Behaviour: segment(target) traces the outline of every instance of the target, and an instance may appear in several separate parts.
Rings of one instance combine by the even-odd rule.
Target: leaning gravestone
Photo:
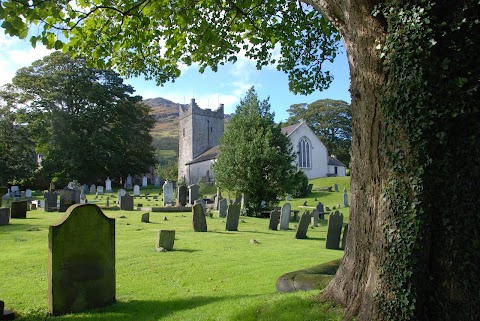
[[[223,218],[225,218],[227,215],[227,200],[225,199],[221,199],[218,203],[218,217]]]
[[[189,192],[189,202],[190,204],[194,204],[194,201],[198,199],[199,197],[199,185],[195,184],[191,184],[193,185],[188,186]]]
[[[306,211],[301,217],[298,225],[295,238],[299,239],[303,239],[307,238],[307,234],[309,223],[310,225],[311,217],[312,217],[309,211]]]
[[[326,240],[326,248],[329,249],[339,249],[340,242],[340,238],[343,225],[343,213],[342,215],[339,211],[335,211],[337,212],[331,214],[328,221],[328,226]]]
[[[349,223],[345,224],[343,231],[341,245],[341,249],[345,249],[348,235],[348,224]]]
[[[187,202],[188,189],[186,185],[180,185],[178,188],[177,201],[179,206],[186,206]]]
[[[27,200],[22,200],[24,201],[14,201],[11,203],[10,214],[12,219],[15,218],[26,218],[26,215],[28,204]]]
[[[44,194],[44,210],[45,212],[49,212],[56,211],[57,209],[57,203],[58,193],[53,191],[49,191],[45,193]]]
[[[10,208],[6,207],[7,208],[0,208],[0,226],[4,225],[8,225],[10,220]]]
[[[76,201],[77,197],[77,190],[67,189],[62,189],[64,190],[60,190],[60,204],[59,211],[61,212],[65,212],[68,208],[69,207],[77,203]]]
[[[280,217],[280,212],[278,209],[274,209],[270,214],[269,227],[270,230],[277,230],[278,228],[279,221]]]
[[[281,210],[280,227],[281,230],[288,230],[289,228],[289,224],[291,212],[291,207],[290,203],[286,203],[282,206]]]
[[[237,231],[238,229],[239,220],[240,216],[240,204],[236,203],[237,204],[230,204],[228,207],[228,212],[226,218],[226,230],[229,231]]]
[[[143,214],[142,214],[141,218],[141,222],[146,223],[150,223],[149,219],[150,215],[148,212]]]
[[[125,195],[120,197],[120,210],[123,210],[132,211],[134,207],[134,198],[129,194],[125,194]]]
[[[115,220],[104,215],[98,206],[91,204],[78,204],[69,208],[59,223],[49,227],[49,274],[49,311],[54,315],[81,312],[91,309],[103,307],[115,302]]]
[[[158,234],[156,248],[157,252],[171,251],[173,249],[175,237],[175,230],[160,230]]]
[[[312,212],[311,225],[314,227],[318,227],[319,219],[319,215],[320,217],[319,211],[316,209],[315,208]]]
[[[207,232],[207,224],[206,219],[203,208],[201,204],[195,204],[192,208],[192,214],[193,218],[192,219],[193,227],[193,231],[196,232]]]
[[[134,196],[140,196],[140,186],[138,185],[134,185],[133,192],[134,190],[133,195]]]
[[[174,202],[174,193],[173,186],[172,182],[166,180],[163,186],[163,206],[170,205]]]

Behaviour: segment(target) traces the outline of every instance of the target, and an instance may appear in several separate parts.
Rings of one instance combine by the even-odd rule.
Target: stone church
[[[181,106],[179,112],[179,146],[178,169],[178,180],[190,184],[198,183],[203,178],[207,184],[213,184],[214,180],[213,173],[213,166],[220,152],[219,147],[219,141],[224,132],[224,107],[221,103],[217,110],[201,109],[192,98],[189,106]],[[345,165],[332,156],[328,156],[328,152],[325,146],[307,124],[302,119],[299,123],[282,128],[283,133],[290,138],[294,151],[297,155],[296,166],[306,174],[308,179],[330,176],[346,176]]]

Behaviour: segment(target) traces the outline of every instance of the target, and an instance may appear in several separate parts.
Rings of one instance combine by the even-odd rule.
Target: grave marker
[[[57,210],[58,202],[57,204],[58,193],[51,190],[52,191],[45,192],[44,195],[44,211],[46,212],[50,212],[55,211]]]
[[[133,196],[140,196],[140,186],[138,185],[134,185],[133,192]]]
[[[49,271],[48,275],[49,301],[49,311],[54,315],[81,312],[91,309],[103,307],[115,302],[115,220],[104,215],[98,206],[91,204],[77,204],[69,208],[59,223],[49,227]]]
[[[228,212],[226,218],[226,230],[229,231],[236,231],[238,230],[238,226],[240,215],[240,204],[230,204],[228,207]]]
[[[19,201],[15,201],[11,202],[10,212],[10,216],[12,219],[15,218],[22,218],[22,219],[26,218],[26,215],[28,204],[27,200],[21,200]]]
[[[158,234],[156,248],[157,252],[169,251],[173,250],[174,243],[175,237],[175,230],[160,230]]]
[[[10,220],[10,208],[6,207],[7,208],[0,208],[0,226],[4,225],[8,225]]]
[[[132,211],[134,207],[134,198],[128,193],[123,196],[120,197],[120,210]]]
[[[163,206],[170,205],[172,205],[174,201],[174,193],[173,186],[172,182],[166,180],[163,186]]]
[[[329,221],[328,219],[328,224],[326,240],[326,248],[329,249],[339,249],[340,242],[340,238],[343,224],[343,215],[339,211],[335,211],[335,213],[330,214]]]
[[[104,195],[104,187],[102,186],[97,186],[97,194],[100,195]]]
[[[143,214],[142,214],[141,218],[141,222],[146,223],[150,223],[149,218],[149,214],[148,212]]]
[[[148,179],[145,175],[142,179],[142,187],[147,187],[148,185]]]
[[[178,187],[177,198],[177,205],[182,206],[186,206],[187,202],[188,189],[186,185],[181,185]]]
[[[112,181],[111,181],[108,176],[107,179],[105,181],[105,190],[106,192],[110,192],[114,191],[112,189],[112,184],[111,186]]]
[[[60,190],[60,203],[59,212],[64,212],[71,206],[77,203],[76,201],[77,197],[77,190],[67,189],[62,189],[64,190]]]
[[[199,197],[199,185],[195,184],[191,184],[193,185],[188,186],[189,192],[189,202],[190,204],[194,204],[194,201],[198,199]]]
[[[348,237],[348,223],[344,225],[343,231],[341,245],[341,249],[345,249]]]
[[[192,208],[192,215],[193,231],[196,232],[207,232],[207,224],[205,214],[203,208],[201,204],[195,204]]]
[[[319,211],[316,209],[312,211],[311,225],[314,227],[318,227],[319,219],[319,215],[320,217]]]
[[[309,211],[306,211],[301,217],[298,225],[295,238],[299,239],[303,239],[307,238],[307,235],[308,227],[310,223],[312,215],[311,215]]]
[[[289,228],[289,224],[291,212],[291,205],[290,203],[286,203],[282,206],[281,211],[280,226],[280,230],[288,230]]]
[[[227,200],[225,199],[221,199],[218,203],[218,217],[223,218],[225,218],[227,215],[227,205],[228,207]]]
[[[133,186],[132,181],[132,177],[129,175],[131,174],[129,174],[126,180],[125,187],[127,190],[131,190]]]
[[[349,207],[348,199],[348,195],[347,190],[345,187],[344,189],[343,202],[345,207]]]
[[[279,221],[280,217],[280,212],[278,209],[274,209],[270,214],[269,227],[270,230],[277,230],[278,228]]]

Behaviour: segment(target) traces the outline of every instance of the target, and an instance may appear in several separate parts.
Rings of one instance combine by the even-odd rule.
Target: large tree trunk
[[[427,66],[427,59],[432,59],[432,69],[422,68],[422,85],[426,88],[417,88],[417,94],[430,97],[432,105],[429,110],[418,100],[418,114],[413,116],[409,124],[409,110],[417,107],[406,92],[404,106],[400,98],[396,100],[398,106],[386,106],[384,98],[386,85],[401,81],[385,71],[378,47],[384,45],[388,30],[387,21],[381,16],[374,18],[372,12],[377,1],[359,0],[313,0],[309,2],[331,20],[343,37],[350,67],[353,126],[351,172],[351,201],[348,243],[342,263],[334,279],[324,291],[323,298],[335,301],[345,306],[345,319],[368,320],[474,320],[480,317],[479,297],[480,253],[479,239],[480,203],[475,197],[479,191],[479,144],[475,141],[480,131],[479,107],[472,107],[472,98],[464,98],[464,114],[460,116],[442,115],[445,108],[441,96],[448,95],[455,105],[454,91],[445,93],[440,85],[436,86],[435,81],[441,78],[437,71],[449,55],[456,55],[450,44],[437,45],[433,54],[420,56],[419,61]],[[473,68],[473,75],[468,76],[473,82],[478,81],[478,64],[470,61],[459,74]],[[443,1],[430,14],[439,16],[449,11],[448,2]],[[415,122],[432,109],[425,124],[418,121],[417,129]],[[401,157],[395,159],[387,154],[397,151]],[[469,190],[461,190],[461,182],[465,182]],[[396,107],[399,111],[398,117],[393,117]],[[422,132],[416,136],[412,132],[417,130]],[[459,159],[468,166],[459,165]]]

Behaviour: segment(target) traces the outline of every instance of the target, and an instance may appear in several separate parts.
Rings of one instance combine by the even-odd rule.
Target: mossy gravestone
[[[115,302],[115,220],[105,216],[98,206],[93,204],[78,204],[70,207],[59,223],[49,227],[49,310],[53,315],[80,312],[109,305]]]
[[[229,231],[237,231],[238,229],[239,220],[240,214],[240,204],[236,203],[228,205],[228,210],[226,218],[226,230]]]
[[[329,216],[328,225],[326,240],[326,248],[329,249],[339,249],[340,247],[340,238],[343,225],[343,214],[342,214],[338,211],[337,211]]]
[[[202,204],[198,203],[199,204],[195,204],[192,208],[192,214],[193,218],[192,219],[193,227],[193,231],[196,232],[207,232],[207,224]]]

